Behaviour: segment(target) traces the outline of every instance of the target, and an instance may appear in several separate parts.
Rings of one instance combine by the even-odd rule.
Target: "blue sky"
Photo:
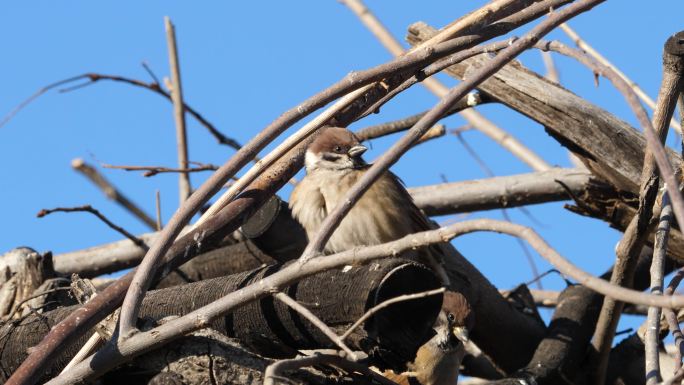
[[[120,2],[6,2],[0,15],[0,30],[3,59],[0,64],[0,117],[45,84],[87,72],[114,74],[150,81],[140,62],[146,61],[160,78],[169,74],[163,19],[168,14],[176,25],[185,99],[227,135],[244,143],[278,115],[354,70],[365,69],[391,59],[389,54],[345,7],[334,0],[311,1],[190,2],[170,1]],[[175,136],[171,104],[153,93],[124,85],[105,82],[67,93],[50,92],[34,102],[0,130],[0,209],[5,223],[0,240],[0,253],[23,244],[41,251],[65,252],[116,240],[121,238],[89,214],[56,214],[39,220],[34,215],[42,208],[90,204],[133,233],[147,232],[145,226],[106,198],[82,176],[70,169],[70,160],[80,157],[91,163],[176,166]],[[611,0],[569,24],[653,96],[658,93],[662,45],[668,36],[682,28],[683,2],[675,0],[658,1]],[[529,207],[538,224],[516,210],[508,211],[513,221],[534,227],[565,256],[592,273],[600,273],[611,265],[620,234],[599,221],[579,217],[564,210],[562,202]],[[392,169],[410,186],[440,183],[443,174],[450,182],[486,177],[453,135],[422,145],[409,153]],[[510,288],[533,277],[516,240],[500,235],[478,234],[457,239],[454,244],[499,287]],[[485,1],[448,2],[370,1],[366,3],[396,36],[403,38],[408,24],[421,20],[439,28]],[[553,165],[570,166],[566,151],[535,123],[500,106],[484,106],[477,109],[525,143]],[[105,176],[152,215],[155,189],[161,190],[164,221],[169,218],[177,206],[177,176],[167,174],[144,179],[140,174],[104,169]],[[636,122],[621,96],[604,79],[596,88],[591,72],[568,59],[556,58],[563,85],[636,126]],[[417,85],[372,116],[354,124],[353,128],[404,117],[435,105],[435,97]],[[529,168],[478,132],[470,131],[463,135],[498,176],[529,172]],[[221,165],[234,151],[216,143],[200,125],[189,117],[190,160]],[[522,63],[536,70],[544,71],[538,51],[522,55]],[[374,159],[398,137],[373,141],[368,158]],[[561,279],[551,276],[542,280],[546,288],[563,288]],[[446,118],[447,129],[464,125],[460,117]],[[468,216],[502,218],[498,210]],[[192,174],[192,182],[197,187],[208,175]],[[569,42],[561,32],[554,32],[550,37]],[[534,254],[541,271],[550,267]],[[450,85],[456,84],[451,78],[439,77]],[[287,199],[287,187],[280,194]]]

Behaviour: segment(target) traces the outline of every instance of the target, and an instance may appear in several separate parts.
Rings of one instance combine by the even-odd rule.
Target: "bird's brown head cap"
[[[443,298],[442,311],[446,313],[449,323],[454,327],[463,327],[468,330],[472,330],[474,323],[474,314],[468,301],[464,295],[458,292],[446,291]]]
[[[310,170],[317,168],[334,169],[356,168],[366,163],[360,157],[367,149],[351,131],[341,127],[327,127],[317,136],[307,149],[305,161],[307,169]]]

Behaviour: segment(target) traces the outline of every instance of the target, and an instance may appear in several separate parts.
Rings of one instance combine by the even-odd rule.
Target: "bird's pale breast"
[[[364,246],[383,243],[397,239],[412,232],[411,218],[405,216],[406,208],[413,204],[406,201],[406,194],[401,191],[397,181],[393,180],[389,174],[385,174],[363,195],[333,234],[325,248],[325,253],[335,253],[359,246]],[[319,169],[311,171],[297,186],[291,197],[290,205],[294,216],[304,227],[310,239],[317,232],[323,220],[343,199],[349,189],[363,174],[365,170],[336,170]]]

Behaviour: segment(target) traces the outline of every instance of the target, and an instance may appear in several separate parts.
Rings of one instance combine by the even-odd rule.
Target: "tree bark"
[[[399,259],[386,259],[364,266],[322,273],[303,280],[286,290],[289,295],[307,306],[340,335],[369,308],[387,299],[403,294],[419,292],[438,288],[439,282],[432,272],[421,265]],[[335,346],[324,334],[296,313],[271,296],[242,307],[211,325],[219,332],[238,339],[253,351],[275,357],[293,356],[297,349],[315,349]],[[419,346],[430,337],[429,333],[441,305],[441,296],[430,296],[418,300],[401,302],[378,313],[352,334],[346,343],[354,349],[366,351],[377,366],[400,368],[414,357]],[[154,320],[173,315],[182,315],[211,302],[239,288],[256,282],[280,267],[270,266],[248,272],[150,292],[144,300],[141,317]],[[27,350],[39,342],[52,326],[73,311],[74,306],[36,315],[27,316],[18,323],[5,324],[0,330],[0,335],[5,336],[0,358],[1,379],[5,381],[27,355]],[[51,369],[44,376],[53,375],[65,365],[92,332],[80,339],[55,360]]]
[[[609,182],[620,190],[637,193],[644,156],[645,138],[631,126],[603,109],[588,102],[560,86],[549,81],[515,62],[507,65],[479,86],[478,89],[489,96],[541,124],[552,137],[579,157],[592,173]],[[446,73],[461,80],[473,68],[478,68],[489,59],[485,55],[481,55],[447,68]],[[407,38],[411,44],[415,45],[430,38],[436,33],[435,29],[423,23],[416,23],[409,27],[409,34]],[[681,158],[674,151],[668,150],[668,155],[675,160],[672,164],[679,164]]]

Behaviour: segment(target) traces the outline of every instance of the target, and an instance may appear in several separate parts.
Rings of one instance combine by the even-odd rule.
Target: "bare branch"
[[[547,71],[545,77],[550,81],[554,83],[559,84],[559,74],[555,65],[553,58],[549,52],[542,51],[541,54],[546,70]],[[564,25],[563,23],[561,27]]]
[[[396,303],[425,297],[438,294],[444,293],[446,289],[442,287],[437,289],[427,291],[419,293],[403,295],[386,300],[370,309],[352,325],[347,329],[343,335],[339,337],[342,340],[346,339],[352,332],[377,312],[391,305]]]
[[[150,90],[171,101],[171,94],[162,89],[156,77],[153,83],[147,83],[140,80],[128,78],[122,76],[101,74],[97,73],[86,73],[81,75],[76,76],[53,83],[40,89],[33,95],[21,103],[0,122],[0,128],[15,116],[18,112],[40,96],[50,90],[68,83],[72,83],[79,80],[87,80],[87,82],[65,90],[60,90],[60,92],[65,92],[90,85],[102,80],[112,81],[130,85]],[[236,140],[227,137],[223,134],[197,111],[185,103],[183,108],[198,121],[201,125],[205,127],[216,140],[220,144],[226,145],[236,150],[242,146]]]
[[[123,228],[113,223],[96,209],[89,205],[83,205],[85,206],[73,207],[59,207],[51,209],[43,209],[37,213],[37,217],[41,218],[55,212],[89,212],[97,217],[108,226],[121,234],[130,240],[143,250],[147,250],[148,248],[144,241],[138,238]]]
[[[356,354],[344,343],[344,339],[339,336],[328,326],[308,309],[283,292],[279,292],[272,295],[277,299],[285,304],[303,316],[320,330],[334,343],[341,349],[354,361],[356,361]]]
[[[669,203],[667,193],[663,193],[662,198],[660,220],[657,228],[651,269],[651,293],[662,296],[663,292],[664,265],[667,252],[667,243],[672,215],[672,207]],[[647,385],[654,385],[662,379],[660,369],[659,358],[661,309],[657,307],[649,307],[645,340],[645,376]]]
[[[152,229],[155,229],[156,223],[153,219],[134,203],[123,194],[93,167],[89,165],[82,159],[77,158],[71,161],[72,167],[84,175],[93,183],[102,190],[105,195],[110,199],[116,202]]]
[[[355,133],[360,140],[370,140],[410,129],[423,116],[428,112],[426,111],[420,113],[398,120],[371,126],[366,127],[358,130]],[[456,103],[453,108],[446,116],[449,116],[466,108],[474,107],[476,105],[491,102],[491,99],[477,93],[471,93]]]
[[[188,169],[188,151],[186,127],[185,114],[182,92],[182,87],[180,69],[175,31],[175,27],[167,15],[164,20],[168,50],[169,61],[172,76],[170,93],[174,108],[174,119],[176,127],[177,150],[179,169]],[[191,184],[188,172],[180,172],[179,177],[179,198],[181,204],[191,195]]]
[[[656,109],[656,102],[647,94],[633,81],[628,77],[618,68],[579,36],[567,23],[564,23],[559,26],[575,44],[598,62],[610,68],[622,78],[634,91],[641,100],[652,109]],[[673,119],[670,123],[670,126],[681,136],[682,134],[681,125]]]
[[[199,166],[188,168],[172,168],[161,166],[149,166],[121,165],[101,164],[102,168],[119,169],[127,171],[145,171],[143,174],[144,177],[150,177],[162,173],[187,173],[207,171],[214,171],[218,169],[218,166],[211,164],[207,164],[197,163]],[[188,162],[192,164],[196,162]]]
[[[160,191],[157,189],[155,193],[155,197],[156,219],[156,231],[160,231],[163,226],[162,224],[161,209],[161,202]]]
[[[0,128],[9,122],[15,115],[32,102],[40,96],[49,91],[53,89],[61,86],[65,84],[73,82],[84,78],[86,75],[80,75],[69,78],[55,82],[39,89],[32,95],[23,101],[5,116],[0,122]]]

